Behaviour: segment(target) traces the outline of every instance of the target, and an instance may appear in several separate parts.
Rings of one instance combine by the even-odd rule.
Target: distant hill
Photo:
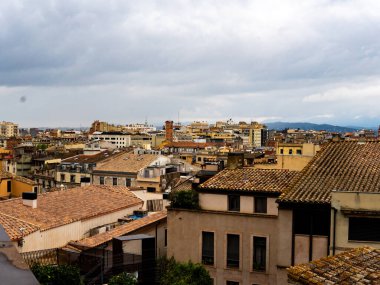
[[[316,131],[325,130],[331,132],[351,132],[363,129],[363,127],[346,127],[338,126],[327,124],[318,124],[302,122],[273,122],[271,123],[263,123],[269,128],[267,129],[282,130],[287,128],[289,129],[293,129],[314,130],[318,130]]]

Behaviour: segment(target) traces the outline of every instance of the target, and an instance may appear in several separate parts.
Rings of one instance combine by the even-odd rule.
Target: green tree
[[[120,274],[112,277],[111,278],[108,283],[108,285],[135,285],[137,284],[137,280],[135,276],[126,272],[124,272]]]
[[[195,264],[190,261],[185,263],[180,263],[175,261],[173,257],[170,259],[163,259],[159,260],[158,266],[160,271],[160,285],[212,285],[212,280],[207,270],[200,264]]]
[[[81,279],[79,267],[68,265],[60,265],[56,266],[52,265],[44,265],[34,264],[31,268],[33,273],[41,285],[64,285],[68,284],[73,285],[82,285],[83,283]]]
[[[192,190],[183,190],[181,191],[176,191],[171,193],[169,198],[171,202],[171,207],[175,208],[188,209],[199,209],[199,201],[198,194],[196,191]]]

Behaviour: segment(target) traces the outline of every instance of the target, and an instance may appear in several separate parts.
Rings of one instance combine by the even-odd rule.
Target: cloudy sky
[[[304,121],[345,125],[374,126],[380,124],[380,1],[376,0],[314,0],[281,0],[277,1],[231,0],[200,1],[164,0],[157,1],[143,0],[136,1],[118,0],[33,0],[0,0],[0,120],[17,121],[22,127],[41,126],[87,126],[96,119],[117,123],[143,122],[147,116],[149,122],[159,124],[168,119],[177,120],[178,112],[181,121],[225,119],[271,121]]]

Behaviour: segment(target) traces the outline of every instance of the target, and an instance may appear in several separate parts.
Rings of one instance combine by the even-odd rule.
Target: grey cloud
[[[344,100],[344,89],[339,101],[329,105],[304,101],[305,97],[320,94],[363,81],[376,87],[380,69],[378,32],[380,27],[380,3],[375,1],[305,1],[301,3],[288,0],[278,1],[174,1],[79,1],[15,1],[5,0],[0,2],[0,86],[11,87],[0,92],[0,97],[26,96],[25,112],[31,115],[20,120],[29,123],[43,123],[39,115],[42,107],[55,116],[47,109],[60,99],[71,114],[63,119],[57,118],[54,124],[61,122],[89,122],[97,116],[114,121],[141,120],[147,115],[157,121],[176,116],[178,110],[182,110],[186,118],[206,117],[210,119],[220,117],[269,117],[302,120],[349,122],[356,116],[366,115],[369,104],[361,104],[352,116],[343,110],[352,107],[355,100]],[[372,111],[371,116],[377,119],[380,114]],[[18,119],[10,112],[7,117]],[[139,108],[127,108],[135,103]],[[110,101],[107,105],[100,103],[104,100]],[[20,104],[19,97],[13,104]],[[355,98],[362,96],[358,91]],[[335,114],[326,118],[325,114]]]

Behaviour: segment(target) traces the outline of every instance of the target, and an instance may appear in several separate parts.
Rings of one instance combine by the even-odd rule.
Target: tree
[[[124,272],[122,273],[114,276],[109,280],[108,285],[135,285],[137,284],[137,280],[135,276],[126,272]]]
[[[83,283],[81,279],[80,272],[79,268],[75,266],[69,265],[60,265],[56,266],[52,265],[48,265],[32,264],[31,270],[41,285],[64,285],[68,284],[73,285],[82,285]]]
[[[180,263],[175,261],[173,257],[170,259],[163,259],[159,260],[159,269],[161,274],[160,281],[160,285],[212,285],[212,280],[207,270],[200,264],[195,264],[190,261],[185,263]]]
[[[176,191],[171,193],[169,198],[171,202],[171,207],[175,208],[186,209],[199,209],[199,203],[198,194],[196,191],[192,190],[182,190],[180,191]]]

